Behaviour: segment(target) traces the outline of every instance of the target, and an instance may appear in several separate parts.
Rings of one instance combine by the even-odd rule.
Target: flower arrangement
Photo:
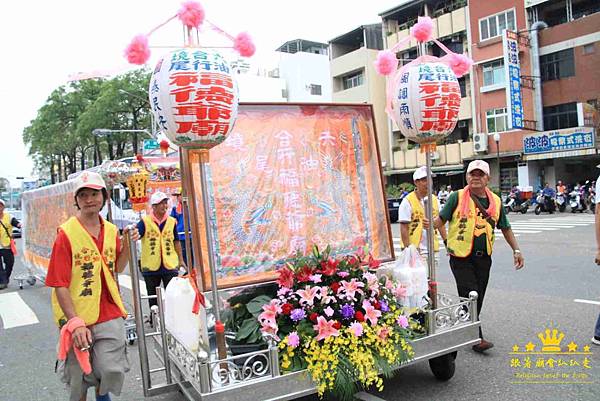
[[[310,255],[298,257],[279,270],[277,297],[261,307],[262,311],[258,317],[262,332],[276,336],[279,340],[281,367],[288,371],[307,369],[317,386],[318,393],[321,397],[326,392],[331,392],[341,399],[349,400],[358,389],[374,386],[380,390],[384,387],[380,374],[391,375],[394,367],[413,358],[414,353],[407,340],[415,338],[422,328],[411,316],[412,312],[402,307],[397,300],[403,290],[387,277],[378,278],[375,271],[380,264],[361,248],[357,254],[333,257],[329,246],[323,253],[315,247]]]

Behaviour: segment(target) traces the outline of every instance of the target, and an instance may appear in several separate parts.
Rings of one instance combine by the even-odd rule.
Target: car
[[[13,217],[20,221],[21,223],[22,219],[22,211],[13,209],[9,210],[5,210]],[[12,230],[13,238],[21,238],[22,236],[22,232],[21,228],[13,227],[13,232]]]
[[[397,223],[398,221],[398,215],[400,203],[402,202],[402,198],[388,198],[387,201],[388,211],[389,215],[390,223]]]

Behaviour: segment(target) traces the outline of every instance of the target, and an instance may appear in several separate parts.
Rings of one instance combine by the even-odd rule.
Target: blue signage
[[[523,137],[523,148],[524,154],[546,153],[550,152],[576,150],[580,149],[593,148],[594,144],[595,132],[594,128],[586,127],[578,127],[553,131],[549,131],[538,134]]]

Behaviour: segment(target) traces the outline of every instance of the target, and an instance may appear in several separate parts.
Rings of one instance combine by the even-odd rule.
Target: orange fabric
[[[464,189],[464,195],[462,199],[462,202],[460,206],[460,211],[461,217],[467,217],[469,214],[469,205],[471,198],[471,194],[469,184]],[[486,187],[485,189],[486,195],[489,201],[489,207],[485,210],[489,216],[495,216],[496,210],[496,205],[494,201],[492,192]]]
[[[67,355],[70,349],[73,345],[72,334],[75,329],[86,326],[84,322],[80,317],[73,317],[63,326],[60,332],[58,356],[58,359],[62,361],[66,360]],[[82,350],[74,346],[74,353],[83,372],[87,375],[91,373],[92,371],[89,355],[89,350],[82,351]]]

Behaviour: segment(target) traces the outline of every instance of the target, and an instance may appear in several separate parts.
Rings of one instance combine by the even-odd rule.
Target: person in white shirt
[[[404,248],[411,244],[415,245],[421,255],[427,255],[428,243],[428,229],[430,222],[426,217],[424,201],[427,197],[427,174],[426,167],[420,167],[413,173],[413,181],[415,185],[415,190],[406,197],[402,202],[399,208],[399,219],[402,243]],[[439,214],[440,208],[439,202],[436,196],[432,194],[433,202],[433,216],[434,220]],[[446,241],[446,231],[443,225],[438,230],[444,241]],[[435,237],[434,244],[434,250],[437,254],[439,250],[439,241]]]

